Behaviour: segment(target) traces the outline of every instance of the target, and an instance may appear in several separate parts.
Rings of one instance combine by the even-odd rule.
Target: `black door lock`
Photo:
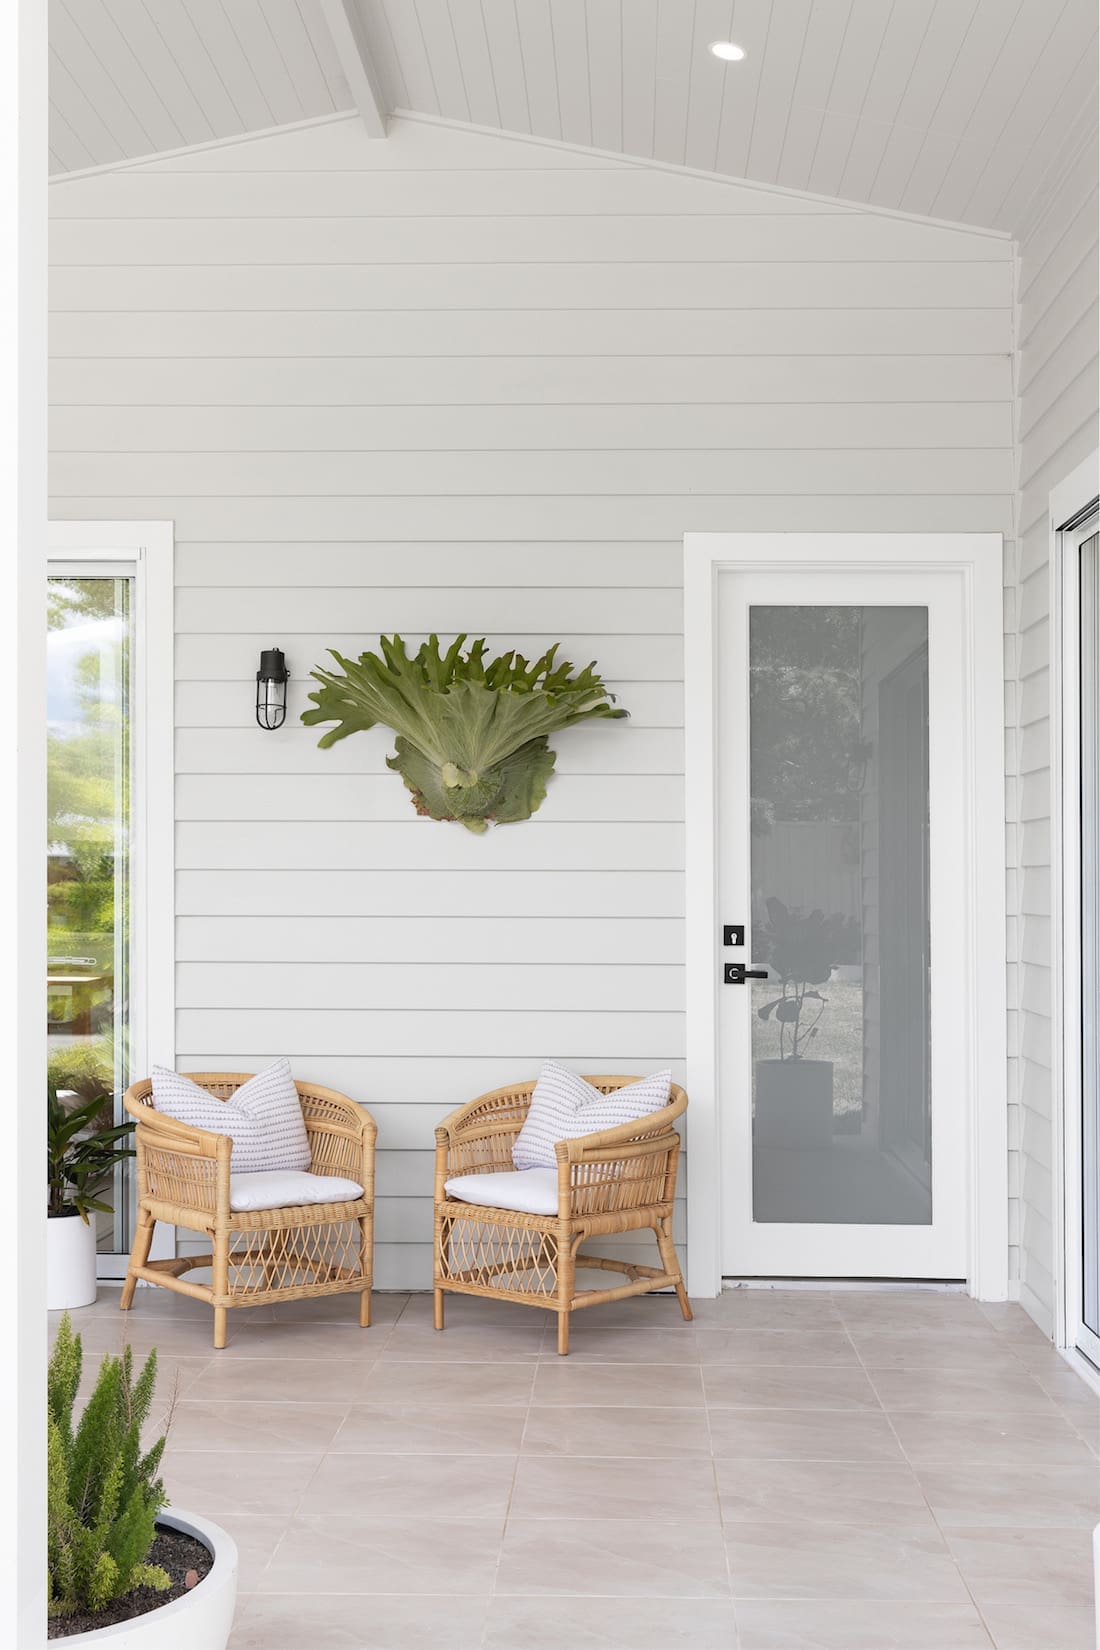
[[[734,962],[724,964],[724,983],[730,985],[744,985],[748,979],[768,979],[769,973],[767,969],[750,969],[743,963]]]
[[[743,924],[725,924],[723,928],[723,946],[728,947],[742,947],[745,943],[745,928]]]

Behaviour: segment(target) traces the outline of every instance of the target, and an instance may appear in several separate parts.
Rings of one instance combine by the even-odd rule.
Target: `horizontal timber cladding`
[[[1052,818],[1049,515],[1049,493],[1100,445],[1098,410],[1098,357],[1100,338],[1097,293],[1096,129],[1085,122],[1079,131],[1080,150],[1021,233],[1018,281],[1020,369],[1019,534],[1014,620],[1015,682],[1011,684],[1010,708],[1015,724],[1009,746],[1014,802],[1010,891],[1014,892],[1009,1002],[1012,1024],[1010,1139],[1019,1147],[1017,1221],[1020,1300],[1048,1334],[1054,1328],[1056,1248],[1054,1209],[1055,1143],[1052,1088],[1051,823]]]
[[[176,534],[178,1064],[185,1069],[252,1069],[277,1056],[368,1104],[379,1121],[378,1279],[384,1288],[429,1285],[432,1129],[450,1107],[557,1059],[592,1073],[683,1067],[683,658],[680,547],[685,530],[1012,530],[1012,246],[996,237],[485,134],[398,119],[382,144],[344,120],[56,185],[52,191],[52,491],[55,516],[172,518]],[[464,631],[535,657],[556,640],[576,664],[594,659],[632,718],[563,732],[547,800],[532,821],[480,838],[414,816],[380,729],[323,751],[297,718],[328,647],[353,656],[395,629],[412,640]],[[251,716],[258,651],[282,645],[292,674],[287,728],[261,734]]]

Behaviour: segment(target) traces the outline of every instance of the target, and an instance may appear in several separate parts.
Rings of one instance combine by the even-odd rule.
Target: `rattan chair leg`
[[[368,1286],[362,1290],[360,1295],[359,1316],[360,1327],[369,1328],[371,1323],[371,1290]]]
[[[558,1324],[557,1349],[560,1356],[568,1355],[571,1307],[575,1289],[575,1250],[568,1227],[558,1232],[556,1262],[557,1270]]]
[[[215,1229],[213,1251],[212,1283],[215,1299],[225,1300],[229,1292],[229,1255],[230,1239],[227,1231]],[[214,1349],[223,1350],[227,1343],[227,1308],[222,1305],[214,1305]]]
[[[216,1350],[224,1349],[227,1343],[227,1326],[228,1312],[225,1307],[215,1307],[213,1311],[214,1321],[214,1332],[213,1345]]]
[[[686,1288],[684,1284],[677,1254],[671,1231],[671,1220],[664,1220],[655,1229],[661,1258],[667,1272],[675,1278],[675,1288],[683,1319],[690,1322],[693,1318],[693,1314]]]
[[[153,1217],[145,1210],[139,1210],[137,1228],[135,1232],[127,1274],[122,1288],[120,1300],[120,1310],[130,1309],[138,1280],[134,1268],[144,1266],[148,1259],[156,1223]]]
[[[445,1292],[443,1288],[437,1286],[434,1290],[434,1326],[436,1330],[443,1330],[445,1326],[445,1313],[444,1304]]]

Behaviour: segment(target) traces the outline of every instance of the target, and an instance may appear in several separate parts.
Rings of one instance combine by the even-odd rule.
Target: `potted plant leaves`
[[[47,1208],[47,1305],[52,1311],[90,1305],[96,1298],[96,1231],[89,1215],[98,1212],[113,1213],[111,1206],[100,1195],[115,1165],[135,1154],[124,1142],[134,1126],[130,1121],[118,1126],[101,1126],[112,1105],[109,1095],[97,1094],[82,1103],[67,1105],[52,1081],[47,1092],[48,1203]]]
[[[150,1413],[156,1378],[156,1354],[153,1350],[135,1380],[129,1345],[119,1357],[105,1356],[92,1393],[78,1421],[73,1418],[82,1365],[82,1344],[65,1314],[48,1367],[48,1638],[97,1650],[224,1650],[231,1627],[237,1585],[237,1549],[229,1534],[209,1521],[168,1509],[159,1472],[165,1436],[146,1446],[141,1433]]]
[[[557,643],[532,665],[513,651],[487,662],[485,640],[475,641],[464,654],[465,635],[459,635],[443,655],[434,634],[411,658],[401,636],[380,637],[381,656],[366,651],[356,663],[333,651],[340,673],[319,668],[311,672],[321,689],[309,695],[315,706],[301,715],[305,724],[337,723],[318,743],[324,749],[353,733],[381,724],[396,732],[395,753],[386,764],[400,774],[418,812],[436,819],[458,821],[473,833],[484,833],[490,821],[501,825],[529,818],[543,801],[556,754],[548,746],[548,735],[592,718],[623,718],[628,712],[618,708],[592,664],[574,676],[572,663],[556,663]]]
[[[756,1102],[755,1139],[758,1145],[805,1148],[831,1147],[833,1136],[833,1062],[808,1056],[828,1001],[816,987],[829,980],[838,946],[842,944],[843,918],[825,916],[819,909],[807,914],[790,910],[780,899],[767,899],[768,924],[754,936],[756,953],[768,962],[770,977],[780,982],[781,994],[757,1008],[758,1018],[777,1028],[777,1058],[755,1061]]]

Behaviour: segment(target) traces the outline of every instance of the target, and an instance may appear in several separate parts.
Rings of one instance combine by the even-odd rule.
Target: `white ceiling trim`
[[[326,22],[344,74],[370,139],[384,139],[387,131],[387,108],[370,57],[360,19],[353,0],[320,0],[322,13]]]
[[[255,141],[343,121],[362,121],[358,108],[349,108],[288,123],[274,125],[260,130],[236,133],[198,143],[184,145],[171,150],[157,151],[140,157],[120,159],[77,170],[51,174],[47,182],[51,188],[85,178],[126,171],[140,170],[163,161],[176,160],[190,155],[233,147]]]
[[[706,180],[716,184],[817,203],[855,213],[886,217],[984,236],[999,242],[1012,242],[1015,237],[1010,231],[975,225],[965,221],[941,219],[896,208],[821,194],[780,185],[612,150],[462,121],[403,108],[393,108],[391,118],[456,130],[601,159],[615,166],[655,170]]]

